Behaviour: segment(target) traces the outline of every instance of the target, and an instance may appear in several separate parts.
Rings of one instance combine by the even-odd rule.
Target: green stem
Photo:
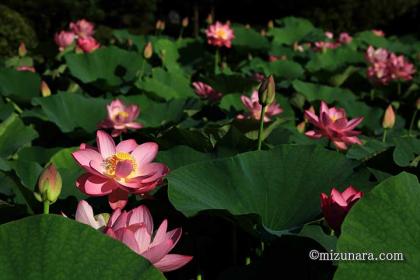
[[[143,62],[142,60],[140,71],[139,74],[139,79],[142,80],[144,73],[145,58],[143,58]]]
[[[373,87],[370,92],[370,98],[372,102],[374,99],[375,94],[375,90]]]
[[[402,82],[398,81],[397,86],[397,93],[399,97],[401,94],[401,83]]]
[[[246,265],[250,265],[251,263],[251,258],[250,257],[246,257],[245,264]]]
[[[382,141],[384,144],[386,141],[387,133],[387,129],[384,129],[384,131]]]
[[[408,135],[411,136],[412,129],[414,125],[415,120],[417,115],[418,110],[415,110],[413,114],[411,119],[409,128]]]
[[[45,214],[49,214],[49,208],[50,204],[49,201],[44,201],[43,204],[43,213]]]
[[[178,40],[182,39],[183,35],[184,29],[185,28],[181,27],[180,32],[178,39]]]
[[[10,99],[10,98],[7,97],[5,98],[7,102],[11,103],[14,108],[16,111],[16,113],[17,111],[20,115],[23,111],[15,102]]]
[[[264,118],[267,105],[263,105],[265,106],[262,106],[260,117],[260,123],[258,135],[258,146],[257,150],[261,150],[262,141],[264,124]]]
[[[198,274],[196,278],[196,280],[202,280],[202,275],[200,274]]]
[[[220,61],[220,53],[218,48],[216,48],[214,62],[215,66],[214,64],[214,73],[217,74]]]

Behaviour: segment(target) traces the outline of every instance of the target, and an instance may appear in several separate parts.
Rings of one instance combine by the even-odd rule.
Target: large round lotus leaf
[[[225,209],[235,215],[255,213],[260,215],[265,226],[272,230],[282,230],[301,225],[320,214],[319,196],[321,192],[328,192],[333,187],[345,187],[346,179],[353,173],[353,163],[345,158],[342,154],[326,150],[318,146],[292,145],[281,145],[277,148],[269,151],[254,151],[227,158],[196,163],[181,167],[174,171],[168,176],[170,200],[177,209],[189,216],[193,215],[202,210],[211,209]]]
[[[5,224],[0,227],[0,271],[1,279],[66,279],[142,279],[147,280],[164,279],[166,278],[146,260],[121,243],[87,226],[66,218],[54,215],[38,215]]]
[[[403,253],[404,261],[362,261],[341,262],[334,278],[335,280],[358,279],[418,279],[420,272],[420,203],[420,185],[415,175],[402,173],[396,176],[387,179],[378,185],[352,208],[342,227],[342,233],[338,241],[337,247],[339,252],[366,252],[373,253],[374,258],[379,257],[379,253]],[[396,258],[402,257],[396,254]]]

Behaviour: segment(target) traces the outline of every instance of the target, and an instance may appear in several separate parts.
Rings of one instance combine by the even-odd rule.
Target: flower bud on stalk
[[[186,17],[182,19],[182,23],[181,23],[183,28],[184,28],[188,27],[189,23],[189,21],[188,17]]]
[[[41,92],[43,97],[47,97],[51,95],[51,91],[48,85],[45,81],[41,81]]]
[[[49,210],[49,205],[54,203],[58,198],[61,192],[62,186],[62,180],[60,175],[54,165],[50,163],[44,170],[41,174],[38,181],[38,188],[34,195],[37,200],[44,203],[44,214],[48,214]]]
[[[275,99],[275,83],[274,79],[272,75],[271,74],[268,78],[264,79],[260,86],[258,90],[259,98],[259,102],[262,106],[266,106],[272,104]]]
[[[270,20],[267,25],[268,29],[270,29],[274,28],[274,24],[273,20]]]
[[[395,117],[396,119],[395,113],[392,107],[392,105],[389,105],[386,110],[384,116],[383,120],[382,125],[384,129],[389,129],[394,127],[395,123]]]
[[[21,42],[18,49],[18,53],[19,57],[23,57],[26,56],[27,52],[27,50],[24,42]]]
[[[145,45],[143,54],[145,59],[150,59],[152,57],[153,53],[153,47],[151,42],[149,42]]]

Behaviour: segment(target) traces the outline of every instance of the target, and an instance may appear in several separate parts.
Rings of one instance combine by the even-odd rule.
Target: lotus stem
[[[373,87],[370,92],[370,97],[371,101],[373,101],[375,96],[375,90]]]
[[[246,265],[250,265],[251,263],[251,259],[248,255],[248,257],[246,257],[245,264]]]
[[[43,202],[43,213],[45,214],[49,214],[49,208],[50,204],[48,200],[47,200]]]
[[[214,64],[214,73],[217,74],[220,61],[220,52],[218,48],[216,48],[214,62],[215,66]]]
[[[387,133],[387,129],[384,129],[384,131],[382,141],[384,144],[386,141]]]
[[[184,30],[184,27],[181,27],[179,35],[178,40],[182,39]]]
[[[264,125],[264,118],[267,105],[263,105],[265,106],[262,106],[260,118],[260,123],[258,135],[258,146],[257,150],[261,150],[262,141]]]
[[[411,136],[411,134],[414,124],[415,120],[417,116],[417,111],[419,110],[415,110],[412,116],[409,127],[408,135]]]

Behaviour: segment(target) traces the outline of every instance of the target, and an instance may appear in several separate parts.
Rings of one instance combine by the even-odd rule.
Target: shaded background
[[[403,35],[410,33],[418,33],[420,23],[417,19],[420,7],[420,0],[326,0],[322,1],[304,0],[244,0],[240,1],[210,0],[98,0],[2,0],[0,6],[0,56],[6,56],[14,53],[20,41],[25,41],[29,48],[39,47],[39,42],[52,42],[53,34],[59,30],[66,27],[70,21],[82,18],[86,18],[96,23],[98,28],[96,38],[105,39],[111,35],[110,28],[127,28],[136,33],[144,33],[152,30],[157,19],[163,19],[167,21],[167,34],[179,32],[176,26],[183,17],[187,16],[194,20],[194,15],[198,15],[198,22],[203,26],[205,19],[209,13],[213,13],[218,20],[229,20],[264,28],[270,19],[276,19],[286,16],[295,16],[304,17],[312,21],[315,25],[335,32],[346,31],[352,33],[363,30],[375,28],[383,29],[387,34]],[[193,24],[185,31],[189,35],[193,34]]]

